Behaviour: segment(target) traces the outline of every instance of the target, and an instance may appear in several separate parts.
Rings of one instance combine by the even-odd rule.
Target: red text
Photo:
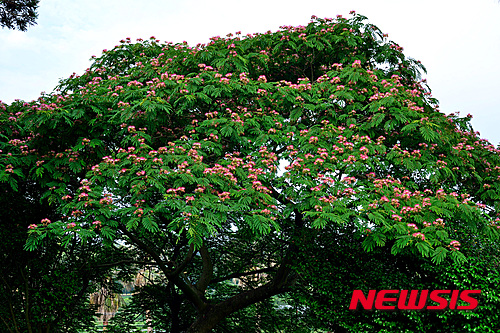
[[[470,295],[476,294],[479,295],[481,290],[435,290],[431,291],[427,290],[381,290],[377,292],[376,290],[369,290],[367,297],[361,290],[354,290],[352,296],[349,310],[357,310],[359,303],[364,310],[371,310],[374,308],[378,310],[420,310],[424,309],[431,310],[442,310],[446,309],[457,310],[470,310],[475,309],[478,305],[478,300]],[[468,305],[457,305],[459,299]],[[431,304],[427,304],[429,299],[434,302],[438,305]]]

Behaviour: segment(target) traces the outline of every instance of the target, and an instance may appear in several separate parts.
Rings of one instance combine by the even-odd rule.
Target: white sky
[[[37,25],[23,32],[0,29],[0,100],[10,104],[15,98],[29,101],[38,98],[41,91],[51,92],[61,78],[66,78],[74,72],[80,74],[90,65],[89,58],[115,46],[125,37],[145,39],[154,36],[163,41],[181,42],[185,40],[191,44],[206,43],[210,37],[240,30],[244,33],[275,31],[282,25],[307,25],[312,14],[322,17],[348,16],[350,9],[366,16],[394,41],[404,47],[405,55],[422,61],[428,71],[428,82],[444,113],[460,111],[461,115],[472,114],[474,129],[496,146],[500,143],[500,74],[500,2],[496,0],[330,0],[326,1],[262,0],[244,1],[230,0],[78,0],[41,0]]]

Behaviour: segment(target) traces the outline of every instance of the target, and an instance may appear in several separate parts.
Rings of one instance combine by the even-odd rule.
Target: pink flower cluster
[[[412,237],[419,238],[422,240],[425,240],[425,236],[424,234],[420,232],[415,232],[417,233],[413,233],[412,236]]]
[[[178,195],[178,192],[185,192],[185,187],[179,187],[177,188],[169,188],[167,191],[168,195],[169,194],[173,193],[175,197],[176,196]]]
[[[453,250],[454,250],[458,251],[460,247],[461,244],[457,241],[456,240],[452,240],[449,245],[449,247]]]

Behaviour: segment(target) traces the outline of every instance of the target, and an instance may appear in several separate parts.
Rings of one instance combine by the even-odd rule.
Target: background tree
[[[36,24],[36,20],[38,16],[37,12],[38,4],[40,0],[0,0],[0,25],[2,28],[13,29],[17,29],[22,31],[26,31],[28,27]]]
[[[354,14],[352,18],[321,19],[314,17],[307,26],[283,26],[279,32],[242,36],[213,37],[207,45],[161,44],[155,37],[134,44],[127,40],[98,59],[83,76],[73,76],[62,82],[57,92],[30,103],[16,103],[5,108],[10,130],[4,136],[1,179],[14,187],[22,179],[35,179],[60,218],[32,229],[27,248],[36,249],[51,235],[63,238],[63,244],[94,239],[107,245],[123,244],[141,251],[144,265],[156,265],[170,286],[165,297],[179,297],[195,313],[188,328],[182,327],[175,308],[171,308],[171,331],[208,332],[238,311],[291,290],[301,276],[293,266],[295,257],[310,258],[307,235],[335,225],[351,226],[352,232],[363,238],[363,250],[372,251],[378,246],[390,246],[390,253],[429,257],[438,264],[449,257],[459,264],[467,260],[460,248],[460,233],[471,234],[478,240],[498,238],[499,151],[471,130],[469,119],[440,113],[418,73],[424,67],[403,55],[401,47],[390,41],[363,17]],[[250,278],[246,287],[220,297],[211,290],[233,278]]]
[[[89,297],[95,291],[105,287],[110,291],[115,287],[112,278],[128,278],[128,267],[133,264],[135,257],[117,246],[103,247],[98,239],[80,243],[77,239],[63,246],[59,237],[43,240],[43,246],[35,251],[24,250],[29,230],[36,230],[37,225],[47,225],[59,217],[45,194],[46,190],[36,179],[23,178],[16,181],[0,182],[0,236],[3,240],[0,245],[0,327],[2,332],[30,333],[69,332],[78,332],[82,329],[94,326],[96,308],[89,305]],[[0,103],[0,136],[4,139],[18,134],[22,127],[11,119],[16,116],[6,111],[6,106]],[[11,173],[9,164],[19,157],[27,157],[25,153],[12,155],[8,152],[0,157],[2,168],[2,181]],[[20,145],[25,148],[20,141],[13,139],[10,144]],[[120,271],[117,275],[113,269],[120,262]],[[0,150],[4,149],[6,143],[2,139]],[[13,108],[24,103],[15,101]],[[21,175],[17,170],[12,172],[16,175]]]
[[[48,219],[55,218],[47,201],[40,203],[39,199],[42,192],[32,182],[20,182],[17,192],[12,191],[8,184],[0,184],[0,206],[3,208],[0,213],[0,235],[3,240],[0,245],[0,326],[2,332],[19,333],[79,332],[82,328],[93,327],[96,308],[89,306],[89,297],[93,291],[106,284],[107,278],[112,275],[110,261],[125,257],[121,252],[117,252],[112,248],[102,248],[100,244],[93,242],[79,244],[76,240],[67,246],[62,246],[57,239],[44,239],[43,248],[29,252],[24,250],[30,222],[37,221],[41,224],[51,223]]]

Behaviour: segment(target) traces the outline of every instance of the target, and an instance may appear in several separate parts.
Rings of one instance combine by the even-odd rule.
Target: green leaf
[[[403,235],[405,236],[399,236],[395,242],[391,249],[391,253],[394,254],[401,252],[401,250],[410,244],[411,240],[411,236],[407,235]]]
[[[439,264],[445,259],[447,254],[449,251],[443,247],[437,247],[433,252],[431,258],[432,262]]]
[[[439,239],[443,240],[447,240],[449,236],[447,232],[443,230],[438,230],[437,232],[436,230],[436,235]]]
[[[299,107],[295,108],[291,111],[290,118],[292,121],[296,121],[299,117],[300,118],[303,112],[303,108],[297,108]]]
[[[416,245],[416,247],[422,255],[422,256],[426,257],[429,256],[430,250],[431,252],[431,247],[425,242],[417,242]]]
[[[459,251],[451,251],[451,256],[455,263],[459,264],[457,265],[462,265],[468,262],[468,261],[464,254]]]
[[[439,137],[437,133],[431,129],[427,127],[423,126],[420,127],[420,132],[425,140],[429,142],[431,142],[435,141]]]

